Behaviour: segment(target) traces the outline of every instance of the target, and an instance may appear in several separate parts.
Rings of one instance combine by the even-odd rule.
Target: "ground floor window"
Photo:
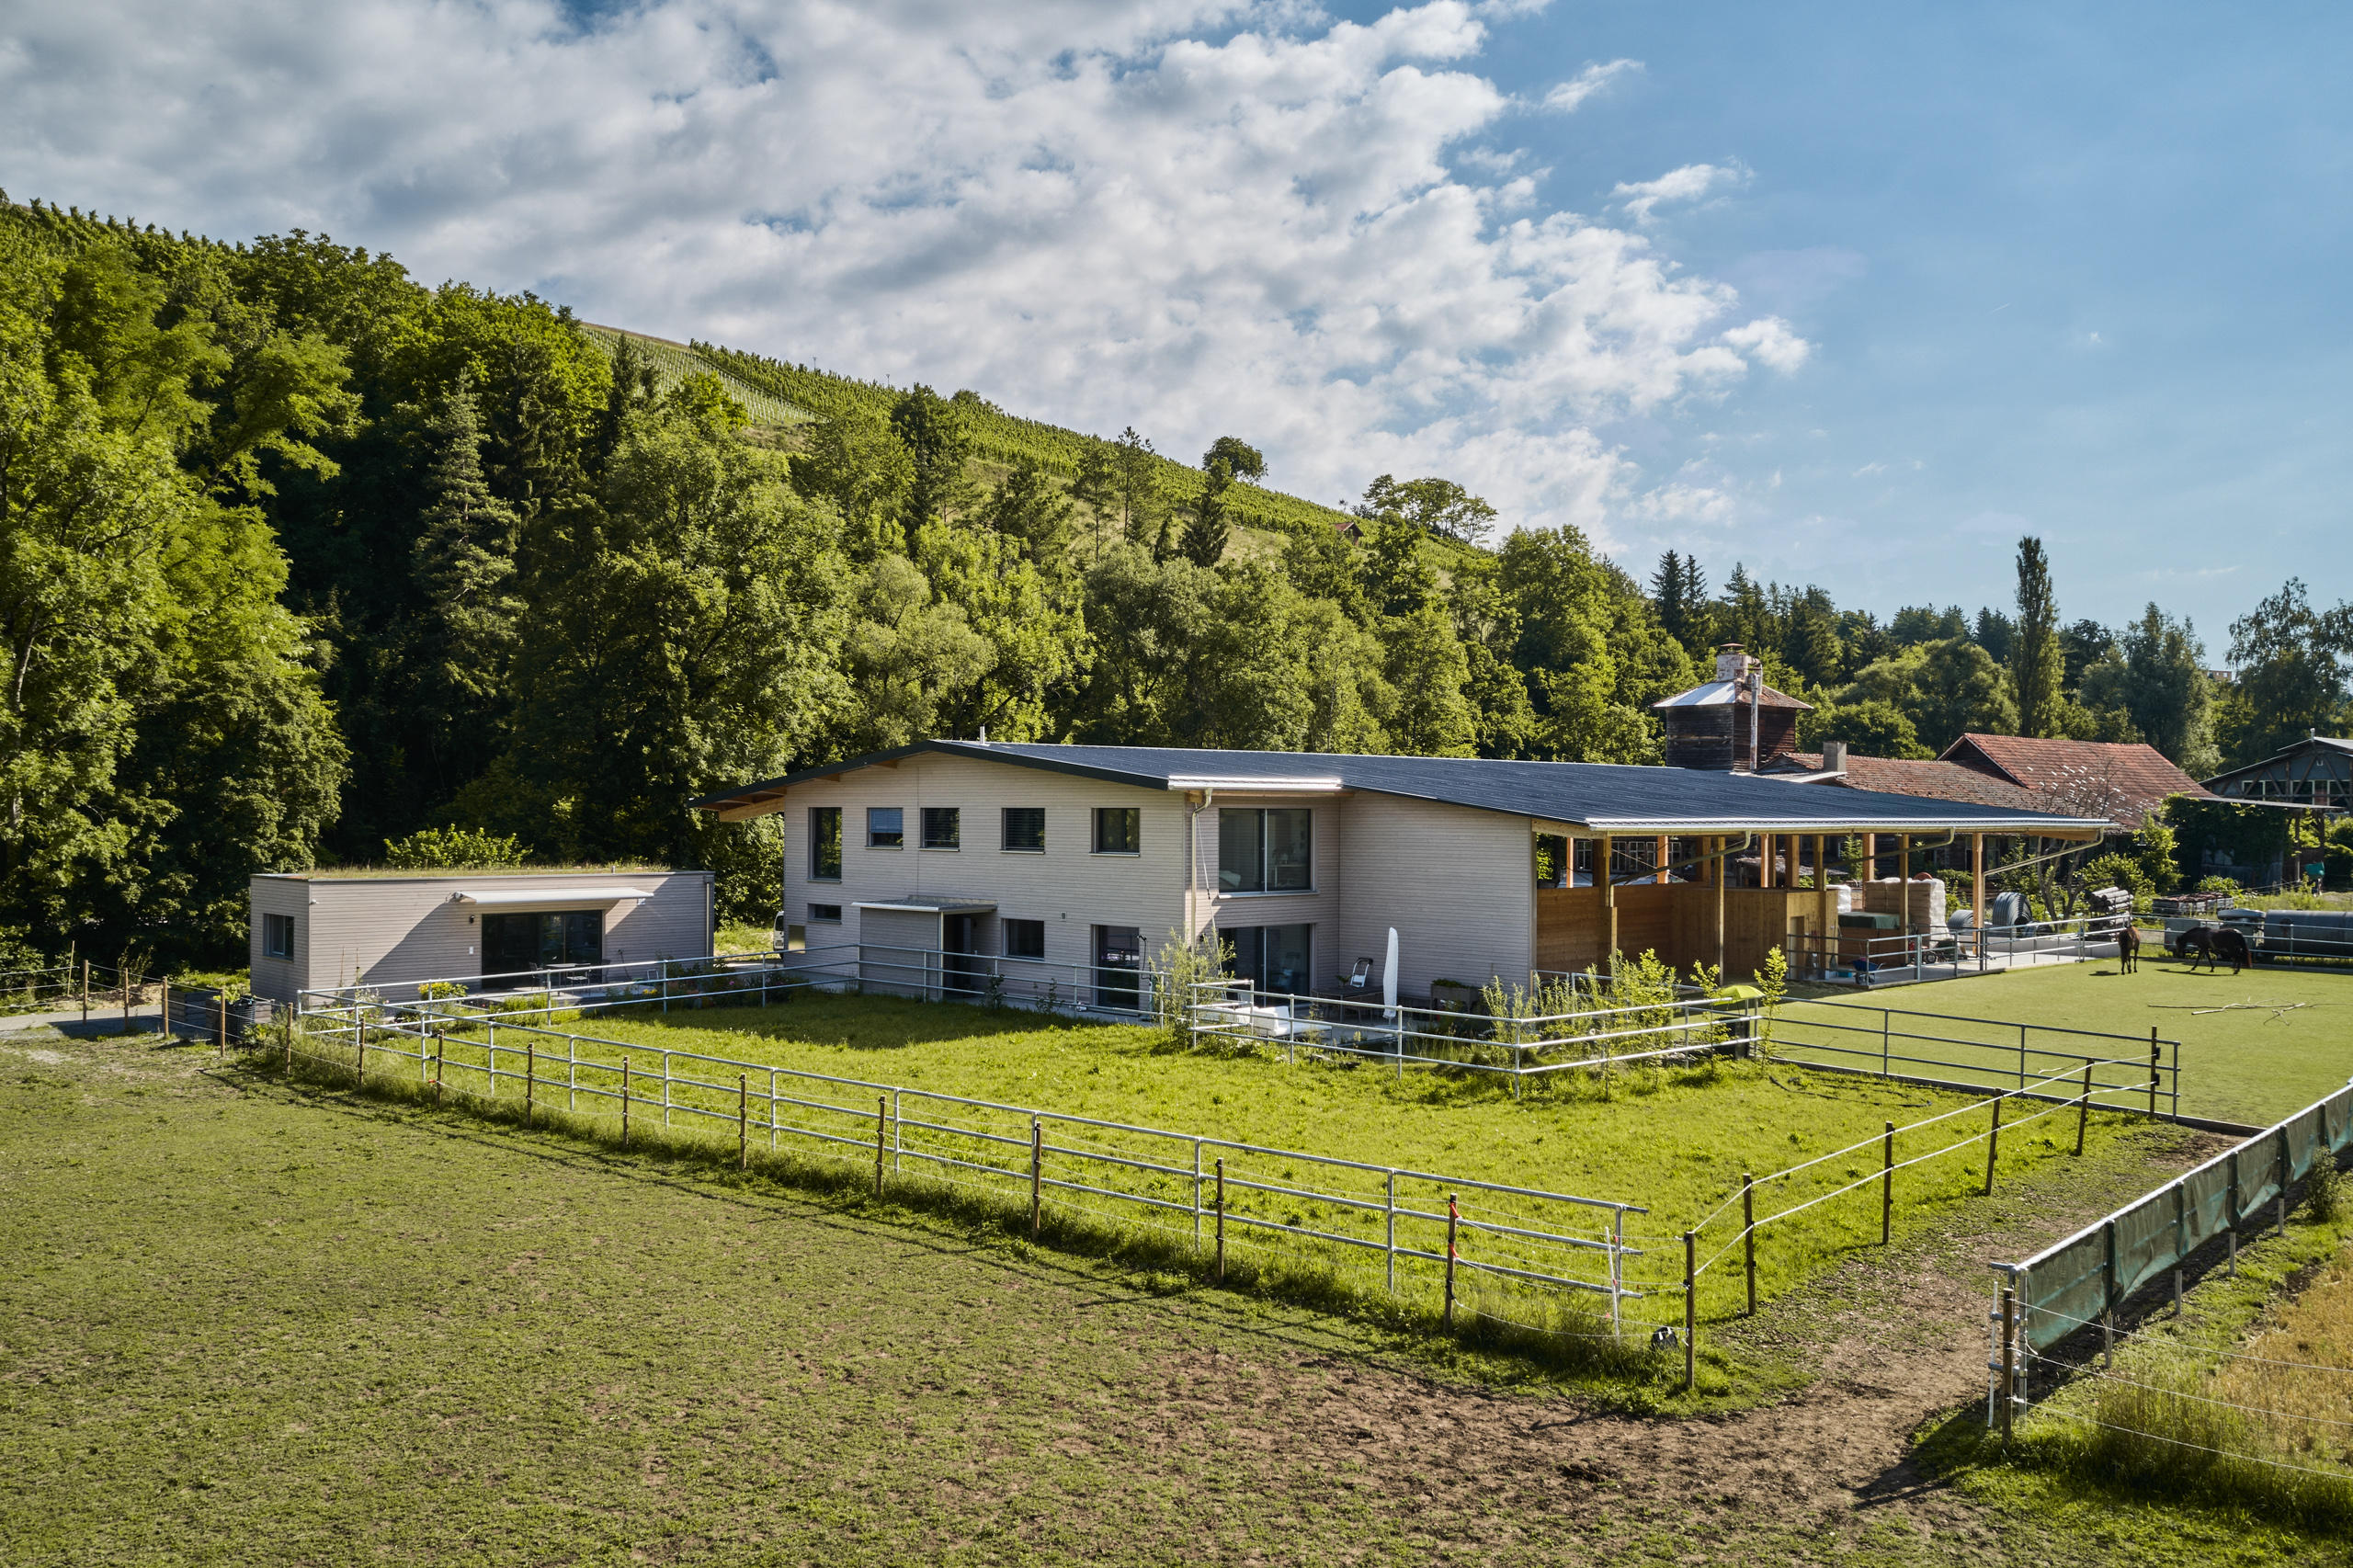
[[[1045,925],[1041,919],[1006,918],[1003,922],[1004,956],[1014,959],[1042,960],[1045,956]]]
[[[1097,1006],[1134,1010],[1140,1006],[1142,944],[1139,927],[1094,926],[1094,985]]]
[[[515,914],[486,914],[482,916],[483,973],[486,976],[514,975],[560,966],[595,965],[602,962],[602,910]]]
[[[1222,928],[1219,933],[1228,953],[1228,969],[1235,978],[1248,981],[1260,991],[1288,994],[1308,994],[1313,988],[1311,926],[1305,924]]]
[[[290,960],[294,955],[294,916],[266,913],[262,918],[263,952],[265,957]]]

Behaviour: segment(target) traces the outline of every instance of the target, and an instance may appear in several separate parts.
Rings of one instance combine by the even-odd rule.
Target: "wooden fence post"
[[[1215,1282],[1222,1286],[1225,1277],[1225,1188],[1222,1156],[1215,1160],[1216,1207],[1215,1217],[1215,1259],[1214,1269]]]
[[[1695,1387],[1696,1374],[1696,1233],[1688,1231],[1683,1235],[1685,1257],[1684,1284],[1684,1339],[1685,1365],[1684,1392],[1689,1392]]]
[[[1030,1206],[1031,1239],[1034,1243],[1040,1238],[1041,1220],[1042,1127],[1040,1121],[1033,1117],[1030,1175]]]
[[[1991,1121],[1989,1129],[1987,1163],[1984,1189],[1984,1195],[1990,1196],[1994,1189],[1995,1168],[1998,1153],[1998,1138],[2000,1128],[2002,1104],[2006,1095],[1998,1093],[1991,1100]]]
[[[2014,1285],[2005,1285],[2001,1304],[2002,1335],[2000,1377],[1999,1420],[2002,1439],[2006,1445],[2009,1442],[2012,1431],[2013,1402],[2016,1386],[2016,1296]]]
[[[2084,1152],[2087,1129],[2088,1111],[2093,1092],[2093,1063],[2087,1057],[2084,1069],[2084,1086],[2079,1101],[2079,1112],[2077,1134],[2075,1146],[2075,1155],[2081,1156]]]
[[[739,1170],[748,1171],[748,1074],[739,1074]]]
[[[173,1037],[170,1012],[170,986],[168,979],[161,983],[161,1004],[159,1009],[159,1026],[167,1045]],[[85,994],[84,1008],[85,1020],[86,1023],[87,999]]]
[[[534,1120],[535,1100],[535,1047],[536,1036],[527,1034],[526,1059],[526,1126],[530,1126]]]
[[[227,1004],[225,990],[216,992],[216,1056],[224,1056],[228,1041]]]
[[[90,997],[90,961],[85,958],[81,962],[81,1013],[83,1024],[88,1022]]]
[[[1744,1225],[1745,1261],[1747,1300],[1747,1315],[1754,1317],[1756,1308],[1755,1223],[1753,1210],[1753,1180],[1750,1173],[1744,1173],[1742,1193]]]
[[[1459,1208],[1456,1197],[1449,1194],[1446,1254],[1442,1321],[1449,1329],[1452,1327],[1454,1319],[1456,1259]]]
[[[630,1057],[623,1055],[621,1065],[621,1149],[627,1152],[630,1137],[631,1071]]]
[[[1890,1244],[1892,1238],[1893,1185],[1895,1166],[1894,1153],[1894,1123],[1886,1120],[1883,1125],[1882,1221],[1881,1245]]]

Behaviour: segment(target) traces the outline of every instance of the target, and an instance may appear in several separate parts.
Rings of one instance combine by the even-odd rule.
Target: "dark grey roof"
[[[710,811],[773,804],[794,784],[923,752],[946,753],[1161,790],[1268,788],[1299,790],[1359,790],[1508,813],[1609,834],[1695,834],[1724,831],[1815,832],[2088,832],[2106,824],[2088,819],[1728,773],[1667,767],[1523,761],[1139,747],[928,741],[706,796],[689,803]]]

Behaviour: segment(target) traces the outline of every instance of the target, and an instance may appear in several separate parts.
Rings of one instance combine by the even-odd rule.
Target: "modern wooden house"
[[[258,874],[250,881],[250,962],[254,991],[277,1002],[292,1004],[302,991],[358,985],[384,986],[447,979],[530,983],[529,976],[548,971],[580,971],[656,960],[709,958],[712,951],[711,875],[708,871],[622,870],[391,873],[319,871]]]
[[[809,950],[853,953],[881,977],[912,953],[1010,960],[1070,976],[1072,984],[1120,986],[1174,935],[1215,931],[1233,950],[1235,971],[1270,991],[1331,992],[1361,959],[1380,960],[1391,927],[1400,933],[1399,986],[1424,996],[1435,982],[1524,981],[1531,970],[1574,971],[1650,949],[1680,968],[1702,961],[1746,973],[1793,934],[1823,935],[1837,924],[1833,890],[1788,885],[1801,843],[1815,857],[1846,835],[1886,835],[1890,845],[1976,843],[1992,833],[2082,840],[2098,834],[2099,821],[1695,769],[1467,759],[929,741],[713,794],[690,803],[729,821],[781,813],[787,848],[779,921],[801,929]],[[1754,857],[1756,886],[1736,886],[1726,866]],[[1580,862],[1601,870],[1581,887],[1568,870]]]

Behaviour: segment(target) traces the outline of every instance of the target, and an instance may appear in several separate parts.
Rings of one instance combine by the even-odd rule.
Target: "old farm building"
[[[975,957],[1045,965],[1082,984],[1119,984],[1173,933],[1215,930],[1233,947],[1238,970],[1270,991],[1326,992],[1398,930],[1403,991],[1606,963],[1612,950],[1751,971],[1772,947],[1837,926],[1833,889],[1790,887],[1790,869],[1847,835],[1880,835],[1891,845],[1979,844],[1986,834],[2086,840],[2106,824],[2082,817],[1813,785],[1730,771],[1494,760],[933,741],[717,793],[692,803],[730,821],[781,812],[787,846],[779,920],[805,930],[806,947],[945,966]]]

